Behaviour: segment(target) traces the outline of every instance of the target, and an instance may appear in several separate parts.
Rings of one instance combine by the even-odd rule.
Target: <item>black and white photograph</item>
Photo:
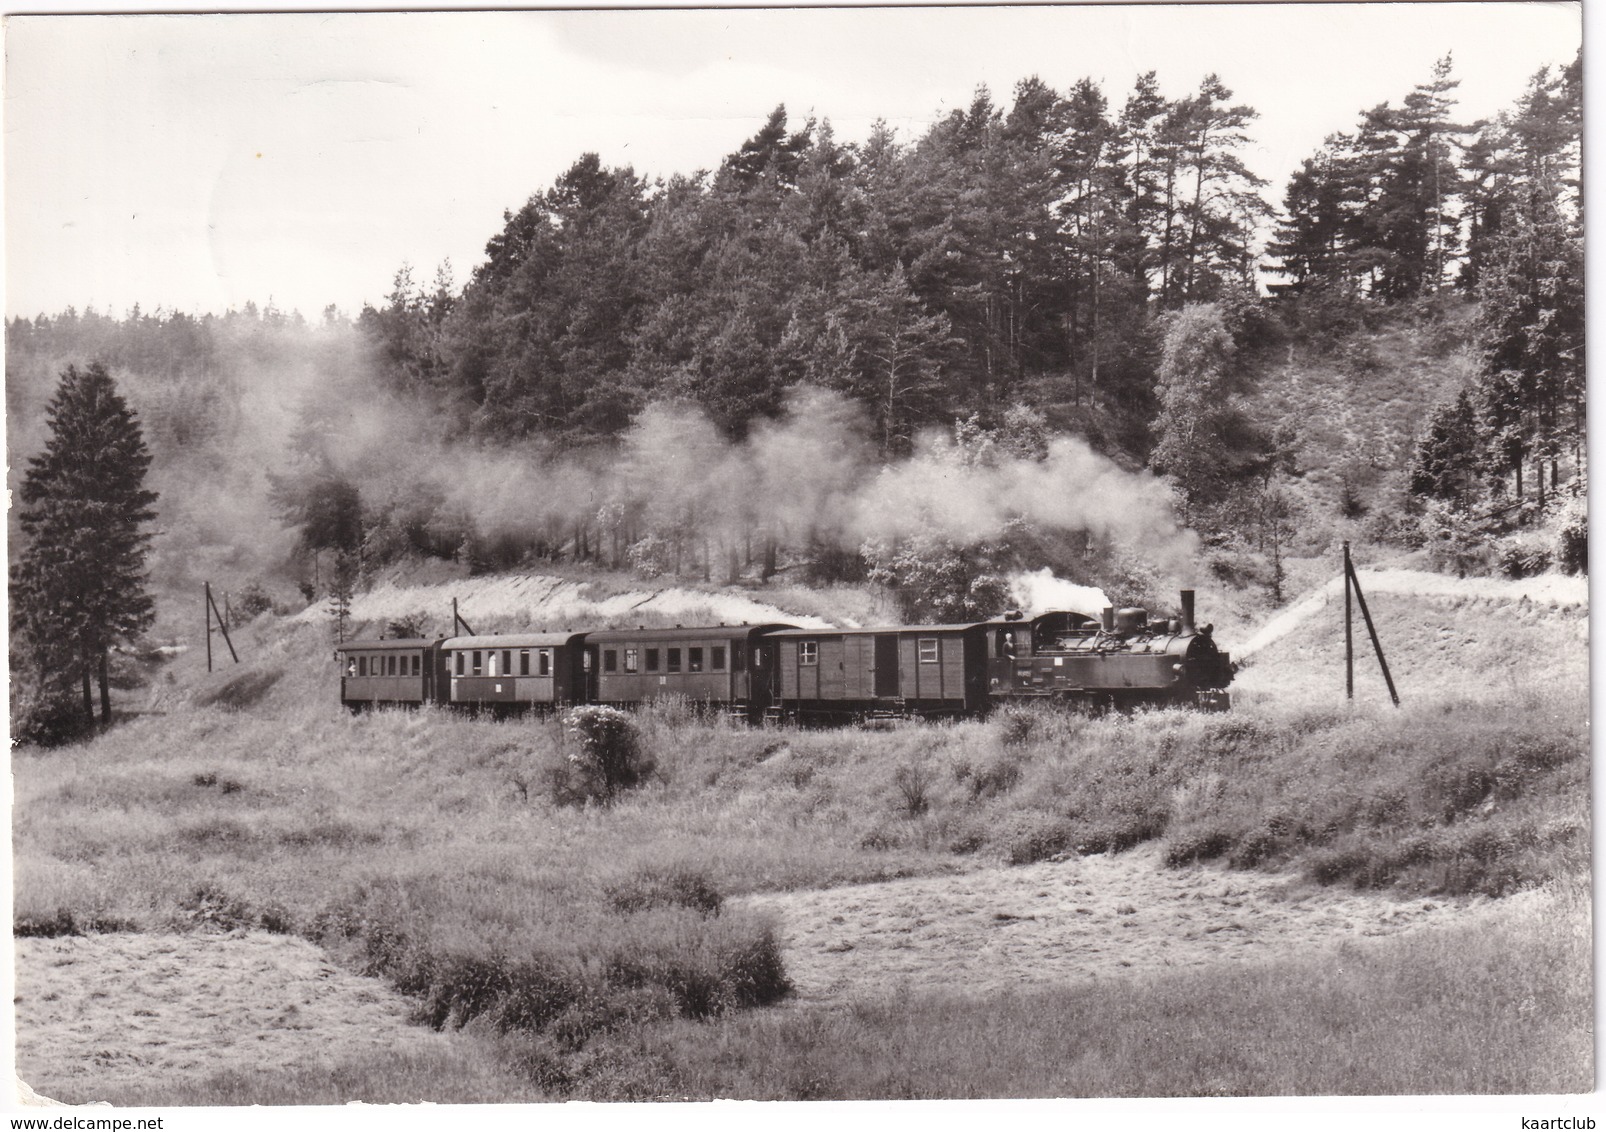
[[[1258,1098],[1406,1098],[1458,1126],[1586,1128],[1594,1087],[1582,4],[1458,2],[8,14],[5,21],[5,339],[14,1116],[166,1114],[167,1123],[28,1126],[195,1132],[186,1112],[303,1113],[319,1127],[474,1106],[515,1128],[548,1119],[845,1119],[865,1107],[705,1102],[1034,1101],[1055,1127],[1119,1101],[1167,1102],[1172,1125]],[[881,1124],[934,1109],[870,1105]]]

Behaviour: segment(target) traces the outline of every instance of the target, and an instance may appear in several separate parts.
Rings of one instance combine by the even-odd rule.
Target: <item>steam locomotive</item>
[[[1195,626],[1192,590],[1183,590],[1179,617],[1153,621],[1142,608],[1104,609],[1102,619],[1062,610],[1029,618],[1014,610],[997,619],[971,624],[821,629],[769,624],[481,635],[438,639],[356,640],[339,645],[341,702],[351,710],[432,703],[499,713],[596,703],[626,708],[669,697],[732,713],[755,724],[771,719],[827,723],[878,718],[981,716],[1006,702],[1057,702],[1093,711],[1151,706],[1183,706],[1218,712],[1230,708],[1231,658],[1215,644],[1212,625]]]

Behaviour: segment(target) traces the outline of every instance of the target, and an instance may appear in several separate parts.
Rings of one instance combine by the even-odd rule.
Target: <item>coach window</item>
[[[455,661],[455,675],[459,676],[463,676],[465,672],[465,654],[460,651],[454,653]]]
[[[605,672],[613,673],[617,671],[617,667],[618,657],[617,650],[611,649],[606,649],[603,654],[603,667]]]
[[[551,675],[551,656],[552,654],[550,649],[541,649],[538,654],[538,675],[544,677]]]
[[[497,663],[497,654],[495,650],[489,650],[487,656],[487,675],[494,677],[498,675],[499,671]]]
[[[935,639],[922,639],[918,641],[919,653],[919,661],[923,664],[934,664],[939,662],[939,641]]]
[[[739,672],[743,670],[744,658],[743,646],[740,643],[732,644],[731,662],[733,671]]]
[[[519,662],[520,664],[519,675],[524,676],[530,675],[530,653],[528,649],[521,649],[519,655]]]
[[[807,666],[818,665],[818,643],[814,641],[801,641],[799,645],[799,664]]]
[[[502,675],[512,675],[512,649],[502,651]]]
[[[395,676],[397,673],[397,657],[392,653],[387,660],[387,676]]]
[[[647,648],[645,651],[645,667],[647,672],[657,672],[659,669],[659,658],[660,650],[656,648]]]
[[[681,649],[677,648],[669,648],[667,651],[667,663],[666,670],[671,673],[680,671],[681,665]]]
[[[357,671],[357,675],[367,677],[367,659],[366,655],[360,655],[357,659],[358,666]]]
[[[421,669],[422,659],[420,654],[413,654],[411,658],[411,675],[416,677],[421,675]]]
[[[624,651],[624,671],[627,673],[636,673],[638,670],[638,662],[639,652],[637,648],[626,648]]]
[[[475,676],[479,676],[483,674],[484,668],[482,651],[475,649],[472,653],[471,673]]]
[[[700,647],[688,648],[688,671],[694,673],[703,671],[704,650]]]
[[[710,665],[710,671],[721,672],[725,670],[726,658],[726,648],[723,646],[711,646]]]

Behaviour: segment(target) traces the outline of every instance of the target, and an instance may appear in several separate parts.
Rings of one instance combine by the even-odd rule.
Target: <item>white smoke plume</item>
[[[324,444],[344,474],[356,481],[368,506],[413,502],[434,509],[446,527],[455,521],[487,538],[506,538],[557,549],[584,533],[593,552],[612,556],[631,540],[655,533],[698,562],[770,539],[794,549],[816,542],[855,551],[863,542],[937,533],[964,544],[1003,535],[1011,521],[1023,521],[1042,531],[1083,532],[1149,562],[1157,572],[1182,576],[1192,570],[1198,539],[1176,525],[1165,486],[1149,473],[1127,471],[1072,437],[1053,438],[1043,459],[1012,455],[997,445],[965,446],[936,430],[920,439],[912,456],[883,464],[870,440],[862,408],[837,393],[815,389],[797,390],[779,419],[755,422],[745,440],[732,441],[695,406],[661,403],[648,406],[617,444],[584,452],[557,453],[537,442],[506,445],[447,443],[412,404],[355,380],[340,396],[341,414],[323,414]],[[1031,575],[1024,603],[1038,605],[1060,580]],[[1090,593],[1043,604],[1098,612]]]
[[[1021,609],[1030,616],[1051,611],[1070,611],[1098,617],[1103,609],[1114,604],[1102,589],[1078,584],[1056,577],[1050,569],[1045,567],[1036,571],[1016,573],[1009,579],[1011,590]]]

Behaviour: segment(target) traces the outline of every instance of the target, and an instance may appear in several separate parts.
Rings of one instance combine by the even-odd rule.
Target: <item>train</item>
[[[435,638],[353,640],[337,646],[341,702],[351,711],[430,704],[500,714],[592,704],[631,708],[663,699],[681,700],[754,723],[790,721],[825,724],[897,718],[980,717],[1008,703],[1056,703],[1092,712],[1153,706],[1229,710],[1232,660],[1215,642],[1212,625],[1195,625],[1193,590],[1182,590],[1178,617],[1151,619],[1146,608],[1105,608],[1099,618],[1062,610],[1030,617],[1017,610],[977,623],[856,628],[806,628],[780,623],[493,634]]]

